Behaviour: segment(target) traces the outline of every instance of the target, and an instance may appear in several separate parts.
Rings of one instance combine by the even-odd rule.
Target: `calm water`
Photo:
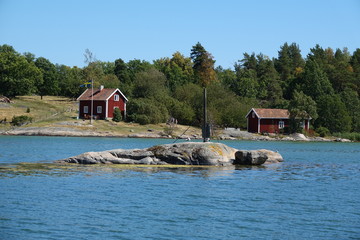
[[[63,168],[50,164],[51,161],[79,154],[86,151],[97,151],[120,148],[142,148],[164,143],[171,143],[171,140],[126,139],[108,138],[25,137],[16,137],[0,136],[0,239],[360,239],[360,143],[314,143],[222,141],[230,146],[240,149],[255,149],[264,148],[279,151],[285,159],[284,163],[264,167],[242,168],[143,168],[126,168],[103,166],[78,166]],[[24,165],[20,162],[32,162]]]

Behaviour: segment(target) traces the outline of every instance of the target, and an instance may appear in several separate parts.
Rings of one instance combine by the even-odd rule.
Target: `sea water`
[[[171,143],[175,140],[163,139],[89,138],[0,136],[0,239],[261,239],[360,239],[360,143],[324,143],[225,141],[221,142],[238,149],[268,149],[280,152],[285,159],[283,163],[257,167],[225,167],[182,168],[89,166],[75,166],[67,167],[51,164],[52,161],[72,156],[88,151],[100,151],[114,149],[144,148],[159,144]]]

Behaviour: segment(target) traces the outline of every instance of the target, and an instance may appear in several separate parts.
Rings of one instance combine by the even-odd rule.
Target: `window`
[[[119,101],[119,95],[114,95],[114,101]]]
[[[86,113],[88,113],[88,106],[84,106],[83,112]]]
[[[252,112],[252,118],[255,118],[255,114],[256,113]]]
[[[102,113],[102,106],[97,106],[97,113]]]
[[[283,129],[285,125],[284,126],[284,121],[279,121],[279,129]]]
[[[300,123],[300,127],[303,128],[305,128],[305,121],[301,121]]]

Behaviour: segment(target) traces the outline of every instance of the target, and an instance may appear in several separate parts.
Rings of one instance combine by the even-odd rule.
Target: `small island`
[[[282,157],[279,153],[264,149],[258,150],[240,150],[233,148],[221,143],[205,142],[184,142],[180,143],[168,144],[159,145],[144,149],[120,149],[98,152],[88,152],[61,160],[56,161],[56,163],[93,164],[134,164],[157,165],[198,165],[219,166],[242,165],[259,165],[273,163],[278,163],[283,161]]]

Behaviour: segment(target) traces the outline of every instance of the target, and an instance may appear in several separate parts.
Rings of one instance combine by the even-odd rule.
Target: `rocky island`
[[[56,163],[94,164],[135,164],[158,165],[165,165],[169,164],[174,165],[206,165],[213,166],[246,165],[257,165],[282,162],[283,158],[279,153],[268,150],[240,150],[233,148],[221,143],[215,143],[209,142],[205,143],[199,142],[182,142],[184,143],[179,143],[159,145],[144,149],[120,149],[98,152],[88,152],[65,159],[56,161]]]

